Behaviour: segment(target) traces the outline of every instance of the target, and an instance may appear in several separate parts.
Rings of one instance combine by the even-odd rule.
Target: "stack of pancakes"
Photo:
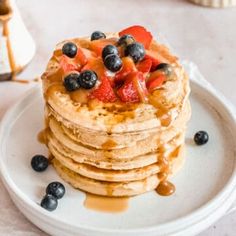
[[[89,101],[82,104],[73,98],[84,95],[78,94],[69,94],[65,89],[61,81],[62,76],[56,54],[51,58],[46,71],[42,76],[45,102],[45,112],[47,143],[49,150],[53,157],[52,163],[59,175],[74,187],[90,193],[107,196],[132,196],[156,189],[160,183],[167,180],[182,166],[184,159],[184,144],[186,124],[190,117],[191,111],[188,97],[190,91],[188,78],[176,57],[172,56],[167,48],[153,41],[151,45],[151,49],[160,61],[171,64],[173,71],[171,78],[149,96],[149,103],[126,104],[118,102],[112,103],[104,103],[97,101]],[[87,38],[70,40],[80,46],[86,45]],[[58,44],[55,53],[62,48],[63,43]]]

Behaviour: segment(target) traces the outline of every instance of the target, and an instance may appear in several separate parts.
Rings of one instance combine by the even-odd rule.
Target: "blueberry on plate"
[[[63,184],[59,182],[54,181],[56,182],[52,182],[47,186],[46,190],[46,194],[49,195],[51,195],[58,199],[60,199],[64,196],[65,192],[65,188]]]
[[[36,155],[32,157],[31,161],[31,165],[34,170],[38,172],[41,172],[47,169],[49,162],[48,164],[48,160],[45,156],[41,155]]]
[[[102,51],[102,56],[103,60],[104,60],[106,56],[113,54],[114,54],[118,55],[118,51],[117,47],[116,47],[113,45],[108,45],[104,47]]]
[[[123,46],[121,45],[126,46],[130,44],[135,42],[135,40],[132,35],[126,34],[122,36],[121,36],[118,41],[117,44],[119,46]]]
[[[198,131],[194,136],[194,140],[197,145],[202,145],[207,143],[209,139],[209,136],[207,132],[205,131]]]
[[[68,75],[64,78],[64,84],[63,82],[65,89],[66,87],[66,90],[70,92],[79,89],[80,86],[78,82],[79,76],[80,76],[79,73],[72,73]]]
[[[162,70],[168,77],[172,72],[172,66],[169,64],[165,63],[161,63],[157,65],[156,70]]]
[[[126,49],[125,50],[125,56],[130,56],[133,60],[136,63],[140,61],[144,58],[145,54],[145,50],[143,45],[137,42],[127,45]]]
[[[69,43],[65,43],[62,48],[62,50],[63,54],[71,58],[74,58],[76,56],[77,52],[77,48],[76,44],[75,44],[71,42],[67,42]]]
[[[52,211],[56,209],[58,205],[58,201],[57,198],[52,195],[46,195],[42,200],[40,206],[49,211]]]
[[[94,87],[98,78],[96,73],[94,71],[90,70],[86,70],[82,72],[81,73],[78,79],[79,84],[82,88],[86,89],[90,89]]]
[[[103,32],[99,31],[96,31],[92,33],[91,37],[91,41],[100,39],[104,38],[105,40],[106,36]]]
[[[118,55],[112,54],[113,55],[109,55],[105,58],[104,63],[105,67],[112,72],[116,72],[120,70],[122,66],[122,61]]]

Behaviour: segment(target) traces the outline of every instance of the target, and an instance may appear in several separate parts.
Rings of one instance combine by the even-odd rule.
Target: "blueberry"
[[[86,70],[82,72],[81,73],[79,77],[78,81],[81,87],[85,89],[90,89],[94,87],[98,78],[97,79],[97,75],[94,71],[90,70]]]
[[[62,50],[63,54],[71,58],[74,58],[76,56],[77,52],[77,47],[74,43],[70,42],[66,43],[65,43],[62,48]]]
[[[130,44],[126,47],[125,52],[125,56],[129,56],[132,57],[132,58],[135,63],[140,61],[144,58],[145,54],[145,50],[142,44],[136,42],[131,44]]]
[[[40,206],[49,211],[52,211],[56,209],[58,205],[58,203],[57,198],[52,195],[46,195],[42,200]]]
[[[167,76],[171,74],[172,72],[172,66],[169,64],[165,63],[161,63],[157,65],[156,70],[162,70]]]
[[[126,46],[130,44],[135,42],[135,40],[132,35],[126,34],[122,36],[121,36],[118,41],[117,44],[118,46],[122,46],[122,45]]]
[[[118,49],[113,45],[108,45],[104,47],[102,52],[102,56],[103,60],[104,60],[106,56],[113,54],[119,55],[118,54]]]
[[[68,75],[64,78],[64,83],[63,83],[67,91],[72,92],[70,91],[74,91],[78,89],[79,89],[80,86],[78,82],[79,76],[80,76],[79,73],[72,73]]]
[[[45,156],[41,155],[36,155],[32,157],[31,161],[31,165],[34,170],[38,172],[41,172],[47,169],[48,165],[48,160]]]
[[[194,136],[194,140],[197,145],[202,145],[207,143],[209,139],[208,133],[205,131],[198,131]]]
[[[59,182],[52,182],[47,186],[46,190],[46,194],[49,195],[51,195],[58,199],[60,199],[64,196],[65,192],[65,188],[63,184]]]
[[[118,55],[112,54],[113,55],[109,55],[105,58],[104,62],[104,66],[105,64],[106,68],[112,72],[116,72],[120,70],[122,66],[122,61]]]
[[[91,37],[91,41],[100,39],[104,38],[105,40],[106,36],[103,32],[99,31],[96,31],[92,33]]]

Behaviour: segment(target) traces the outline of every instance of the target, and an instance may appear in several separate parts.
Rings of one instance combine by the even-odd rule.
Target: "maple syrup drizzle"
[[[172,195],[175,191],[175,186],[170,182],[166,180],[163,181],[162,180],[158,186],[157,185],[156,191],[159,195],[163,196],[167,196]]]
[[[29,80],[25,80],[17,79],[13,77],[11,81],[14,82],[23,84],[27,84],[31,82]]]
[[[125,211],[128,209],[129,201],[129,197],[107,197],[86,193],[86,197],[84,202],[84,206],[88,209],[89,209],[101,212],[114,213],[120,213]]]
[[[11,69],[12,76],[14,76],[17,71],[17,70],[21,69],[16,65],[15,57],[14,59],[14,54],[13,52],[11,43],[9,35],[9,27],[8,25],[9,21],[3,21],[3,37],[4,35],[6,37],[6,41],[8,54],[9,62]]]
[[[113,148],[117,146],[117,144],[114,140],[110,139],[109,139],[104,143],[102,144],[102,148],[108,150]]]
[[[49,128],[46,128],[44,129],[38,133],[37,138],[37,139],[39,142],[39,143],[43,144],[47,144],[47,133]]]

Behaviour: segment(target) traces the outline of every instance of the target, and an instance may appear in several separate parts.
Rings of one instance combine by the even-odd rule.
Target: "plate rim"
[[[0,168],[1,178],[5,186],[11,197],[12,191],[26,207],[30,207],[32,214],[41,218],[48,217],[51,225],[63,224],[64,226],[78,230],[84,230],[103,233],[121,233],[150,232],[159,230],[161,231],[166,228],[170,229],[174,228],[179,231],[184,225],[184,229],[190,227],[194,224],[197,224],[203,217],[207,217],[214,213],[215,210],[223,206],[225,204],[218,204],[222,201],[231,197],[232,203],[236,198],[236,189],[233,188],[236,184],[236,150],[234,150],[234,168],[231,175],[226,184],[212,199],[194,211],[182,217],[170,221],[166,223],[150,226],[126,229],[111,229],[103,227],[97,227],[85,225],[76,225],[61,221],[57,219],[51,214],[43,209],[34,202],[32,201],[28,201],[27,195],[18,188],[7,172],[7,168],[4,163],[3,158],[0,158]],[[197,86],[216,99],[216,102],[223,106],[225,110],[236,124],[236,112],[234,106],[219,92],[211,85],[207,82],[202,83],[203,81],[191,78],[191,83],[195,86]],[[30,105],[33,101],[29,102],[26,100],[35,93],[39,93],[40,89],[39,90],[40,85],[36,85],[25,93],[4,115],[0,123],[0,155],[3,156],[4,140],[5,126],[9,126],[8,121],[14,111],[24,102]],[[230,134],[235,138],[234,131]],[[179,224],[179,228],[175,226]]]

